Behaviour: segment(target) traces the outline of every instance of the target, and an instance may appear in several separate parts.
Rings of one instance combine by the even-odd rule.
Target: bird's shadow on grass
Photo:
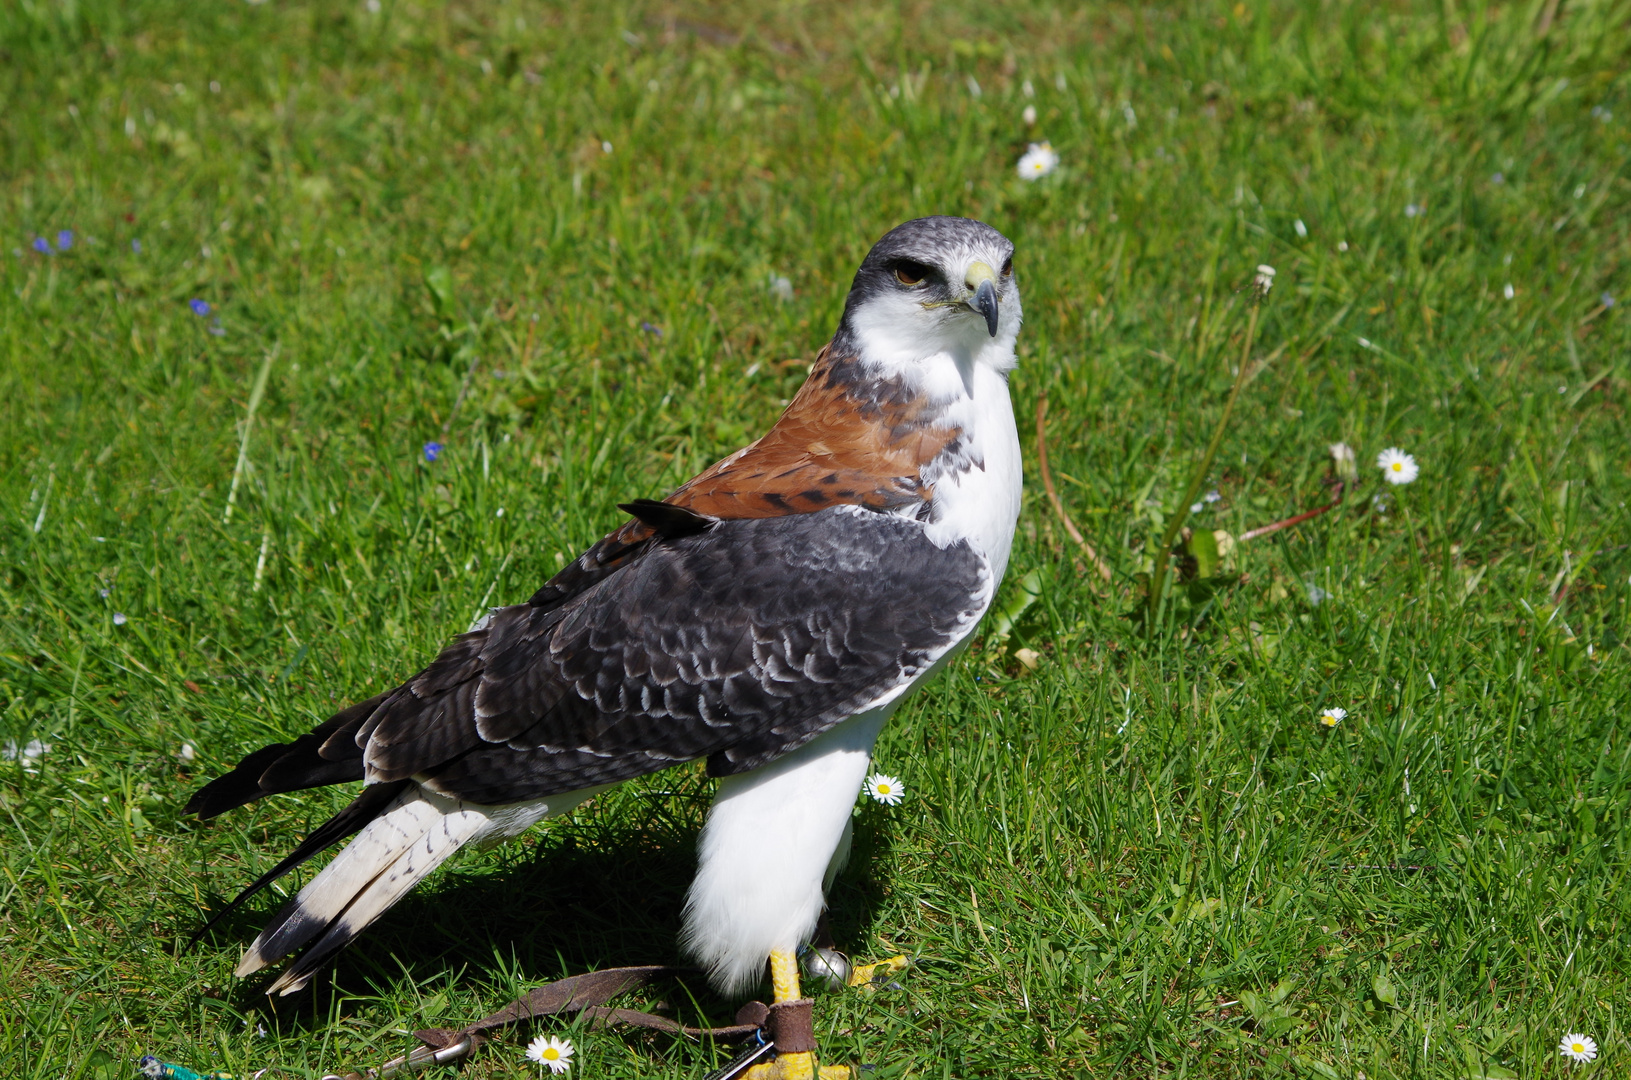
[[[491,852],[457,857],[363,932],[305,992],[270,1000],[263,995],[276,970],[237,985],[231,996],[238,1008],[288,1032],[321,1028],[364,1005],[413,986],[425,998],[450,987],[477,995],[493,1009],[535,986],[567,976],[604,968],[652,964],[688,966],[678,942],[685,895],[696,868],[696,842],[707,803],[679,796],[679,806],[648,801],[649,814],[592,814],[561,820]],[[829,894],[829,929],[841,951],[863,948],[883,897],[894,841],[887,821],[865,813],[857,816],[851,861]],[[661,1000],[676,1007],[675,1018],[698,1025],[732,1024],[737,1003],[714,994],[700,975],[678,987],[658,985],[618,1000],[617,1004],[641,1009]],[[250,940],[281,904],[261,900],[230,916],[208,936],[220,947]],[[422,1016],[413,1022],[456,1027],[480,1018],[474,1015]]]

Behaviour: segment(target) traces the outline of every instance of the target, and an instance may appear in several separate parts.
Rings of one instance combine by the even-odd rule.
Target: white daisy
[[[1059,156],[1052,148],[1050,142],[1044,141],[1039,143],[1030,143],[1027,151],[1020,159],[1017,165],[1017,170],[1020,177],[1026,180],[1035,180],[1052,173],[1057,167],[1060,160]]]
[[[1383,471],[1384,477],[1390,484],[1401,485],[1412,483],[1419,476],[1419,468],[1413,456],[1397,448],[1389,448],[1382,451],[1376,459],[1377,467]]]
[[[552,1074],[562,1074],[569,1070],[574,1049],[570,1041],[560,1039],[554,1036],[540,1036],[527,1044],[526,1055],[529,1059],[549,1069]]]
[[[1597,1053],[1597,1045],[1593,1039],[1586,1034],[1570,1033],[1565,1036],[1559,1045],[1559,1053],[1577,1063],[1587,1063],[1595,1060]]]
[[[874,773],[866,779],[864,790],[868,796],[880,803],[891,806],[897,805],[904,799],[905,789],[899,778],[881,773]]]
[[[1342,722],[1348,714],[1346,710],[1340,707],[1327,707],[1320,712],[1318,717],[1320,724],[1329,728],[1333,728]]]
[[[1022,112],[1022,121],[1028,128],[1036,125],[1037,113],[1034,105],[1026,105]]]

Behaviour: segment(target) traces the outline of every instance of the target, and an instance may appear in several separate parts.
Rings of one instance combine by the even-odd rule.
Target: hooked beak
[[[996,337],[999,313],[995,271],[983,261],[976,261],[968,268],[965,284],[974,293],[966,302],[969,307],[984,317],[990,336]]]

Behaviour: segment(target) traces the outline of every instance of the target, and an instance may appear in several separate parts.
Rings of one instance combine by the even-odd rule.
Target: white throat
[[[925,468],[919,480],[933,487],[933,514],[926,535],[942,547],[965,538],[990,561],[995,583],[1001,580],[1009,558],[1021,500],[1023,480],[1020,447],[1006,374],[1017,364],[1014,348],[1019,319],[1018,310],[1005,314],[997,336],[990,337],[982,324],[963,319],[949,321],[947,334],[929,336],[939,348],[926,351],[921,339],[910,340],[895,328],[918,320],[902,319],[903,312],[880,313],[877,309],[891,305],[872,303],[854,323],[860,361],[883,379],[899,379],[927,399],[926,404],[939,414],[938,423],[961,432],[954,452]]]
[[[943,416],[945,424],[962,430],[958,451],[941,464],[925,470],[924,481],[933,485],[933,516],[925,533],[932,542],[944,546],[965,538],[990,561],[995,586],[1005,573],[1020,508],[1023,482],[1021,452],[1005,370],[985,363],[974,363],[971,374],[971,392],[947,402]],[[952,358],[946,358],[944,378],[962,382],[962,374]]]

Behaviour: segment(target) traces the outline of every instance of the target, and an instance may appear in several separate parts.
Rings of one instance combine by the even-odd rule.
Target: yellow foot
[[[813,1049],[814,1041],[810,1028],[809,1011],[813,1003],[801,998],[796,957],[794,953],[777,950],[771,953],[770,964],[775,1006],[802,1008],[802,1022],[796,1025],[798,1031],[782,1028],[801,1048],[792,1052],[779,1053],[772,1061],[751,1067],[743,1076],[747,1080],[852,1080],[855,1071],[846,1066],[819,1066]],[[771,1021],[773,1035],[780,1043],[782,1036],[775,1031],[776,1019],[774,1014]]]
[[[898,955],[888,959],[869,964],[854,966],[848,980],[848,987],[861,987],[871,990],[888,982],[890,978],[904,971],[911,965],[906,955]]]
[[[745,1080],[853,1080],[854,1072],[849,1066],[818,1066],[813,1052],[796,1053],[780,1055],[771,1062],[754,1066],[744,1074]]]

